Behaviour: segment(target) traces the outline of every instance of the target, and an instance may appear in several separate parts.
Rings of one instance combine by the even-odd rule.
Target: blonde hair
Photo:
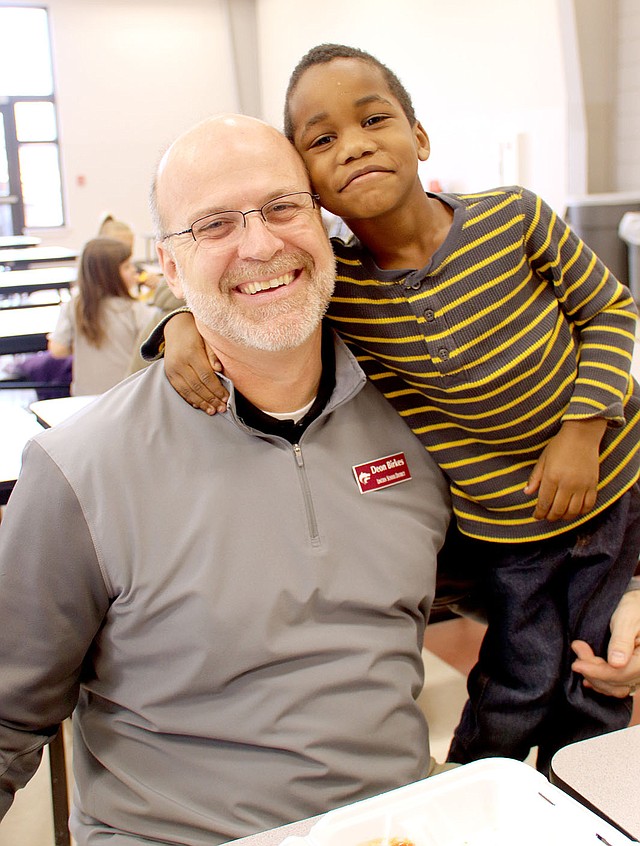
[[[120,241],[132,249],[135,237],[134,233],[130,227],[125,223],[115,218],[111,215],[107,215],[101,222],[98,232],[98,236],[112,239]]]

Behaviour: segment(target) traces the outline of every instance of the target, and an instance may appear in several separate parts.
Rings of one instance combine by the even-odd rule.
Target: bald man
[[[202,122],[175,141],[160,163],[152,192],[159,258],[169,286],[192,308],[200,331],[224,363],[229,412],[209,417],[181,401],[157,363],[117,386],[77,416],[31,440],[0,530],[0,775],[0,812],[36,770],[41,752],[61,721],[73,712],[75,796],[70,826],[78,846],[138,846],[142,843],[209,846],[322,812],[422,778],[431,768],[427,726],[416,701],[423,684],[421,645],[434,591],[435,563],[450,518],[446,483],[432,460],[337,338],[321,324],[334,281],[334,260],[304,168],[292,146],[276,130],[250,118],[223,116]]]

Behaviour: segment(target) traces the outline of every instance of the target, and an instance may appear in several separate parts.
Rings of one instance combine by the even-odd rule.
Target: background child
[[[112,239],[121,241],[128,246],[132,255],[134,254],[135,234],[127,223],[107,213],[101,220],[98,231],[98,237]],[[134,285],[130,292],[134,296],[144,302],[149,302],[155,306],[154,297],[156,291],[159,286],[166,287],[166,282],[158,275],[138,266]]]
[[[125,376],[130,374],[146,367],[149,363],[142,359],[140,352],[140,346],[155,326],[159,315],[166,315],[184,306],[184,301],[179,299],[172,293],[163,276],[143,270],[138,272],[135,289],[131,290],[131,294],[142,301],[150,304],[153,308],[149,322],[141,329],[134,344],[130,361]],[[98,233],[100,237],[106,237],[122,241],[133,251],[135,236],[133,231],[128,224],[107,213],[101,222]]]
[[[429,157],[429,138],[414,114],[409,96],[395,75],[368,53],[339,45],[322,45],[309,51],[292,73],[285,105],[285,131],[302,156],[324,209],[343,218],[356,237],[347,243],[333,239],[339,275],[328,318],[354,351],[368,376],[400,413],[449,478],[459,533],[450,538],[449,554],[480,569],[486,591],[487,633],[468,683],[469,696],[448,757],[460,763],[495,754],[523,758],[538,745],[538,768],[546,772],[553,752],[566,743],[628,724],[631,699],[609,699],[585,688],[571,671],[573,639],[587,640],[598,654],[606,653],[609,618],[636,567],[640,545],[639,445],[640,393],[630,374],[637,311],[629,292],[539,197],[520,187],[499,188],[471,195],[433,194],[422,190],[417,163]],[[204,372],[207,363],[167,337],[167,350],[181,361],[166,367],[182,374],[173,384],[194,404],[194,374]]]
[[[107,212],[102,218],[100,222],[97,235],[102,238],[107,238],[121,241],[129,247],[131,254],[134,249],[135,235],[132,229],[127,223],[116,218]]]
[[[158,312],[150,306],[135,299],[130,290],[135,287],[137,272],[131,260],[131,247],[122,241],[108,238],[96,238],[86,244],[80,259],[77,282],[77,292],[70,301],[63,303],[56,327],[49,337],[48,348],[53,357],[64,357],[73,354],[71,394],[76,395],[99,394],[114,386],[127,375],[132,355],[140,332]]]

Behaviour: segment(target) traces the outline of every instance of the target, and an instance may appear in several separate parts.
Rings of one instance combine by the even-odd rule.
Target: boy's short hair
[[[390,90],[401,106],[411,126],[416,123],[416,117],[410,95],[394,72],[379,60],[370,54],[357,48],[338,44],[325,43],[311,48],[300,60],[292,72],[288,85],[285,98],[284,117],[284,132],[287,138],[293,142],[294,129],[289,107],[290,98],[302,76],[307,69],[313,66],[326,63],[338,58],[352,58],[360,60],[379,69],[388,85]]]

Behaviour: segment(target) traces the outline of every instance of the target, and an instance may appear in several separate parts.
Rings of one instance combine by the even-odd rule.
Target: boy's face
[[[304,72],[288,103],[294,127],[294,142],[308,169],[314,189],[327,210],[347,220],[369,219],[390,213],[404,205],[413,190],[422,190],[418,178],[418,161],[428,159],[429,145],[427,134],[419,123],[411,126],[400,104],[391,92],[380,69],[359,59],[339,58],[309,68]]]

